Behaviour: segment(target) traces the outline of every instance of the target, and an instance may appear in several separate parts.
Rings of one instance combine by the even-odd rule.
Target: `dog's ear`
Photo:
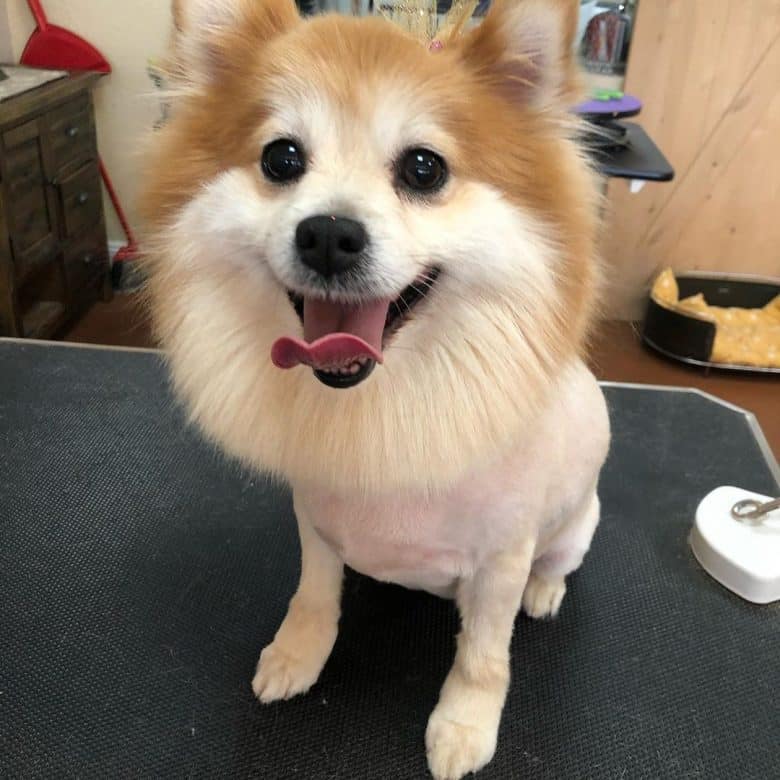
[[[566,107],[569,101],[575,99],[578,87],[578,75],[573,49],[576,32],[579,6],[577,0],[495,0],[483,22],[465,36],[460,46],[462,57],[480,76],[499,89],[511,100],[538,107]]]
[[[172,0],[172,13],[174,25],[173,50],[176,76],[185,82],[200,83],[210,81],[226,68],[234,67],[233,57],[236,53],[236,43],[241,42],[257,46],[290,28],[301,19],[293,0]]]

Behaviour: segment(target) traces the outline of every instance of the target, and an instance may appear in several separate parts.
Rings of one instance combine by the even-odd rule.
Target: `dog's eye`
[[[292,181],[302,176],[305,171],[305,157],[297,142],[289,139],[280,139],[270,143],[263,149],[261,161],[261,165],[263,172],[268,179],[275,182],[287,182]]]
[[[402,185],[411,190],[422,192],[429,192],[434,191],[442,187],[447,177],[447,169],[444,160],[438,155],[430,150],[417,148],[407,150],[402,156],[398,165],[398,178]]]

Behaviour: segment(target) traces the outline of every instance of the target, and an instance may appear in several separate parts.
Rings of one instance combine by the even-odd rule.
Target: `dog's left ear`
[[[565,108],[575,99],[578,86],[577,69],[573,50],[579,9],[578,0],[494,0],[485,20],[467,35],[460,45],[462,58],[482,77],[512,101],[539,108],[556,107]]]
[[[174,57],[177,73],[182,80],[197,83],[208,82],[224,70],[240,67],[233,59],[241,54],[237,49],[236,43],[258,46],[290,28],[301,20],[293,0],[172,0],[172,13],[174,25]]]

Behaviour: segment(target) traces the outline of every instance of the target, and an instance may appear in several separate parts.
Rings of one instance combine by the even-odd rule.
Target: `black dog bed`
[[[341,633],[320,681],[305,697],[266,707],[254,702],[249,683],[259,651],[273,637],[297,582],[298,546],[288,491],[227,461],[187,426],[169,391],[160,357],[152,354],[0,341],[0,777],[341,778],[426,778],[423,731],[454,652],[457,615],[451,603],[349,574]],[[480,778],[770,778],[779,774],[780,612],[777,605],[754,607],[721,588],[697,566],[686,544],[696,505],[707,492],[724,483],[774,495],[778,484],[750,416],[693,392],[609,385],[614,444],[602,481],[603,519],[584,567],[573,576],[559,618],[545,623],[518,617],[512,650],[513,678],[495,759]]]

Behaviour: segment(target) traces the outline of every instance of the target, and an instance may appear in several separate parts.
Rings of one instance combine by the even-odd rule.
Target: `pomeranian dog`
[[[578,6],[576,0],[496,0],[483,22],[426,45],[384,18],[326,15],[303,20],[291,0],[180,0],[175,3],[175,68],[180,87],[172,120],[155,139],[144,202],[150,299],[157,333],[168,354],[175,386],[201,429],[231,454],[292,484],[302,552],[301,582],[276,637],[261,653],[252,689],[263,703],[303,694],[317,680],[338,635],[343,564],[372,577],[455,599],[462,619],[455,659],[425,732],[428,763],[434,778],[459,778],[491,761],[509,681],[509,645],[518,609],[535,618],[555,615],[566,590],[565,577],[580,565],[599,519],[597,480],[608,449],[609,427],[603,395],[581,358],[599,284],[595,250],[599,202],[597,181],[576,141],[576,126],[568,111],[577,81],[572,49]]]

